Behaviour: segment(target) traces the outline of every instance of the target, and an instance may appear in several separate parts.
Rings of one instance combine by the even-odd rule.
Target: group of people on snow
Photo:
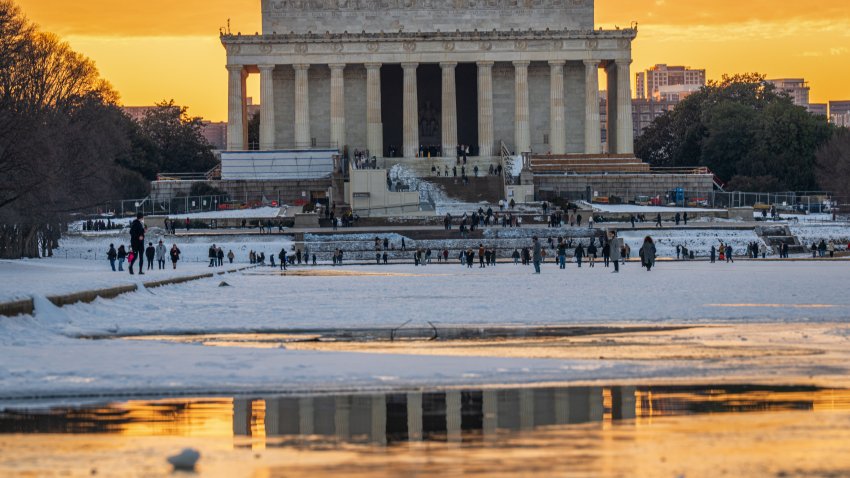
[[[123,271],[123,263],[127,260],[129,273],[134,274],[133,266],[138,260],[138,274],[143,275],[146,262],[148,271],[154,268],[155,259],[160,270],[165,269],[166,255],[170,258],[174,270],[180,258],[180,251],[174,243],[167,253],[166,247],[161,239],[156,246],[150,241],[145,248],[145,239],[146,229],[143,223],[143,214],[139,212],[130,225],[130,245],[128,250],[123,243],[117,248],[111,243],[106,255],[111,267],[112,271]]]

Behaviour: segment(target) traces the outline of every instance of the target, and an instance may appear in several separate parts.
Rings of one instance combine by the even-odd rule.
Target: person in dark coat
[[[123,244],[118,247],[117,253],[118,267],[118,271],[123,271],[123,263],[125,262],[127,255],[127,253],[124,245]]]
[[[116,271],[115,263],[117,258],[117,252],[114,246],[114,244],[110,244],[109,249],[107,253],[107,259],[109,260],[112,271]]]
[[[181,251],[177,248],[176,244],[173,244],[171,249],[169,253],[170,257],[173,267],[173,269],[176,269],[176,265],[180,258]]]
[[[142,222],[143,214],[138,212],[136,219],[131,223],[130,230],[130,236],[131,248],[134,254],[133,258],[129,264],[129,273],[133,275],[133,265],[137,259],[139,262],[139,274],[144,275],[143,269],[144,263],[142,259],[142,255],[144,251],[145,228]]]
[[[156,254],[156,250],[152,243],[149,243],[147,248],[145,250],[145,256],[147,260],[147,270],[153,269],[153,262]]]
[[[287,256],[285,248],[282,248],[278,256],[280,263],[280,270],[286,270]]]
[[[579,268],[581,268],[582,260],[585,254],[585,250],[580,241],[575,249],[574,254]]]
[[[208,253],[209,263],[208,267],[213,267],[216,265],[217,259],[217,252],[216,247],[214,244],[209,248]]]
[[[656,248],[654,242],[650,236],[646,236],[643,244],[639,252],[639,256],[640,256],[642,264],[649,272],[654,265],[656,258]]]
[[[532,241],[533,239],[533,255],[532,259],[535,270],[535,274],[540,274],[540,265],[542,261],[542,254],[541,245],[539,241],[537,236],[533,236]]]
[[[710,263],[715,263],[716,259],[716,249],[714,245],[712,245],[710,251]]]

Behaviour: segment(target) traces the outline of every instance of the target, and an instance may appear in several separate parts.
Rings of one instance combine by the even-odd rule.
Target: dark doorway
[[[402,155],[403,137],[403,70],[399,64],[386,64],[381,67],[381,111],[383,127],[383,155],[389,157]]]
[[[434,155],[440,147],[442,133],[441,129],[442,101],[442,72],[439,64],[420,64],[417,69],[417,96],[419,112],[418,116],[419,126],[419,143]]]
[[[461,63],[456,66],[456,75],[458,143],[470,146],[471,155],[478,156],[478,114],[477,91],[477,65],[473,63]]]

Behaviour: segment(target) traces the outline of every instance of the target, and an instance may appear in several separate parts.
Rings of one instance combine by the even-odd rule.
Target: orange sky
[[[810,82],[812,102],[850,99],[850,8],[846,0],[817,0],[810,2],[791,0],[596,0],[596,17],[598,27],[628,26],[631,21],[639,22],[639,34],[634,46],[633,72],[657,63],[680,64],[707,69],[709,78],[718,78],[724,73],[757,71],[772,77],[804,77]],[[230,17],[232,30],[253,33],[260,30],[260,0],[77,0],[16,0],[27,16],[43,29],[59,34],[76,49],[95,60],[102,75],[117,88],[125,105],[148,105],[160,100],[173,98],[176,102],[190,107],[190,114],[222,121],[227,116],[225,54],[218,40],[218,31]],[[249,79],[249,94],[259,99],[257,74]]]

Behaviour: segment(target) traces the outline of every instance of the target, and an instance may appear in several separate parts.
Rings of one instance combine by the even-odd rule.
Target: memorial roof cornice
[[[493,40],[549,40],[622,39],[635,40],[638,29],[600,30],[538,30],[520,31],[516,30],[504,31],[495,30],[491,31],[419,32],[380,32],[306,33],[279,33],[246,35],[240,34],[220,34],[222,44],[274,44],[284,42],[294,43],[309,42],[315,43],[332,42],[364,42],[431,41],[470,41]]]

